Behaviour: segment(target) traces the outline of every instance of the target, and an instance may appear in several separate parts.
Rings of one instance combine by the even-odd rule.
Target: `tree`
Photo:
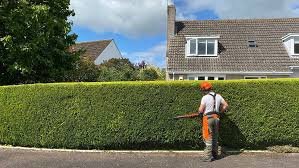
[[[99,72],[99,68],[94,64],[94,62],[87,58],[82,58],[76,63],[75,68],[74,70],[68,71],[68,73],[66,73],[64,81],[71,82],[96,82],[99,76],[100,70]]]
[[[146,61],[143,61],[137,64],[138,66],[139,71],[138,76],[138,80],[144,81],[161,80],[165,80],[166,74],[165,69],[160,69],[160,68],[153,65],[149,65],[144,62]]]
[[[137,72],[132,63],[127,59],[119,59],[113,58],[99,65],[100,70],[100,74],[98,78],[98,81],[129,81],[136,80]]]
[[[156,70],[157,69],[151,68],[153,67],[149,67],[145,69],[140,69],[139,76],[138,74],[139,80],[144,81],[151,81],[159,79],[159,76]]]
[[[70,52],[69,47],[74,44],[77,37],[75,34],[69,34],[71,30],[71,24],[68,20],[68,16],[73,16],[74,12],[69,9],[70,0],[1,0],[0,5],[0,85],[9,84],[43,82],[62,81],[66,71],[73,69],[75,64],[79,58],[79,52]]]

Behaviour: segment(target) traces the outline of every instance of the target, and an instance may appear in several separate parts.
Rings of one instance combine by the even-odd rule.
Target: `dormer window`
[[[284,45],[290,57],[298,57],[299,55],[299,33],[292,33],[288,34],[282,38]]]
[[[189,57],[204,57],[217,56],[218,50],[218,38],[220,37],[212,36],[210,37],[187,37],[186,40],[187,40],[186,47],[186,56]]]

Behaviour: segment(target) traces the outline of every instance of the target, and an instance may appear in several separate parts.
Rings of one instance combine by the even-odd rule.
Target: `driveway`
[[[115,168],[119,167],[124,168],[193,168],[206,167],[229,168],[233,167],[240,168],[287,168],[299,168],[299,154],[294,154],[262,153],[244,153],[233,155],[229,155],[219,160],[209,163],[201,161],[202,156],[202,152],[144,152],[140,151],[134,152],[130,152],[112,151],[108,152],[98,151],[79,151],[47,150],[40,150],[28,149],[14,148],[0,147],[0,168],[43,168],[47,167],[52,168]]]

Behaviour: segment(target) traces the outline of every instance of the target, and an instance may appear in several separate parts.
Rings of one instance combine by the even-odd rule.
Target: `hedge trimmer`
[[[202,117],[202,113],[196,112],[195,113],[191,113],[183,115],[175,116],[177,117],[170,118],[168,119],[175,120],[187,118],[193,118],[200,117],[201,118]]]

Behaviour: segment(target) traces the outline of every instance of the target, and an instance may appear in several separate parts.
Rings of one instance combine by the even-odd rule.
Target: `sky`
[[[282,18],[299,17],[299,0],[70,0],[70,8],[75,11],[75,16],[70,18],[70,21],[73,22],[72,33],[76,33],[78,36],[77,42],[83,42],[100,40],[113,39],[124,57],[129,59],[132,63],[137,63],[143,60],[147,63],[157,66],[161,68],[165,68],[166,42],[167,4],[175,4],[176,8],[176,20],[206,20],[229,19],[276,18]]]

